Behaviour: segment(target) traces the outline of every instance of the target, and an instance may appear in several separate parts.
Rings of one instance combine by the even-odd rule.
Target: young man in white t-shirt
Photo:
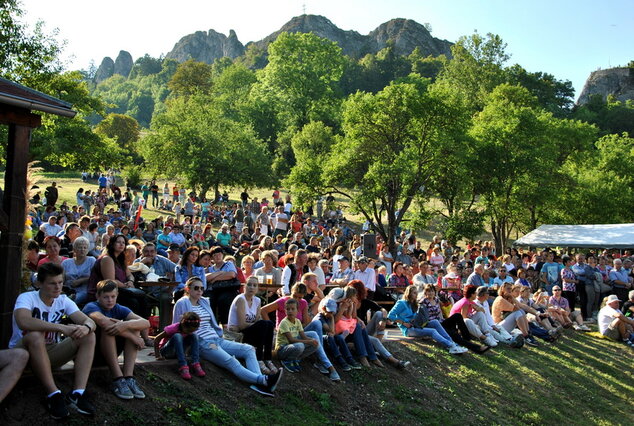
[[[47,395],[46,406],[53,419],[60,419],[69,416],[67,405],[83,414],[94,415],[95,409],[84,394],[93,360],[95,345],[95,323],[78,309],[75,303],[61,292],[64,280],[63,269],[58,265],[50,262],[38,267],[38,283],[40,290],[23,293],[17,297],[13,314],[13,334],[9,344],[10,348],[24,348],[30,353],[30,364],[35,376],[39,378]],[[51,368],[60,367],[74,358],[74,370],[75,374],[73,391],[64,397],[54,381]],[[72,323],[67,325],[61,324],[63,317],[68,317]],[[61,334],[67,337],[62,341]]]
[[[597,320],[600,333],[614,340],[620,341],[623,340],[630,346],[634,345],[634,336],[632,333],[632,328],[634,325],[634,319],[628,318],[618,309],[620,301],[617,295],[609,295],[606,304],[599,312]]]

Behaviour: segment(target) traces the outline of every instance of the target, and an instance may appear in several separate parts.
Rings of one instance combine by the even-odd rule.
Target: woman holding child
[[[195,312],[200,318],[200,325],[196,331],[200,344],[200,356],[218,366],[227,369],[243,381],[252,384],[251,389],[272,397],[283,372],[279,370],[274,374],[266,375],[262,374],[256,357],[255,350],[252,346],[225,340],[223,336],[223,330],[217,323],[208,299],[202,296],[205,286],[199,277],[193,276],[186,281],[185,288],[185,295],[176,302],[174,309],[173,322],[178,324],[182,316],[187,312]],[[246,368],[239,362],[237,358],[245,359]]]

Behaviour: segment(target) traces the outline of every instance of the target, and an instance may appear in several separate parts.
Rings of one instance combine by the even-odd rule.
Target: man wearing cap
[[[609,295],[606,304],[598,313],[598,324],[601,334],[611,339],[618,341],[624,340],[629,346],[634,346],[634,337],[632,334],[634,323],[634,319],[626,317],[619,309],[618,310],[620,301],[616,295]]]
[[[353,279],[359,280],[363,282],[368,292],[367,298],[372,301],[374,293],[376,289],[376,275],[373,269],[368,268],[368,258],[362,255],[357,261],[357,265],[359,269],[356,270],[353,275]]]
[[[168,256],[168,260],[176,264],[180,261],[181,251],[180,253],[180,248],[178,244],[172,243],[169,247],[167,251]]]
[[[350,267],[350,262],[348,258],[343,255],[339,260],[339,269],[333,273],[329,284],[336,284],[340,286],[344,286],[348,284],[348,282],[352,280],[354,275],[352,270]]]
[[[57,216],[53,215],[48,218],[48,222],[40,226],[40,230],[45,234],[44,237],[51,236],[55,236],[63,230],[61,226],[57,224]]]

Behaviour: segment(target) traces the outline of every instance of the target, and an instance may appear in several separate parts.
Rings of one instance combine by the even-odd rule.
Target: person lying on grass
[[[136,359],[139,350],[145,347],[145,340],[140,336],[141,331],[149,328],[149,321],[138,316],[128,308],[117,303],[118,289],[117,283],[113,280],[102,280],[97,284],[96,291],[97,301],[88,303],[82,311],[97,324],[96,337],[96,362],[104,361],[113,377],[112,390],[117,397],[128,400],[135,398],[141,399],[145,398],[145,394],[139,386],[133,376]],[[124,359],[123,371],[118,363],[118,356],[123,351]]]

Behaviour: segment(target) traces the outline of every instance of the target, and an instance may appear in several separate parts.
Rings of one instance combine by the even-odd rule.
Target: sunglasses
[[[201,291],[205,289],[201,286],[193,286],[192,289],[196,291],[201,290]]]
[[[558,292],[562,290],[560,289],[553,289],[553,291],[554,291]]]

